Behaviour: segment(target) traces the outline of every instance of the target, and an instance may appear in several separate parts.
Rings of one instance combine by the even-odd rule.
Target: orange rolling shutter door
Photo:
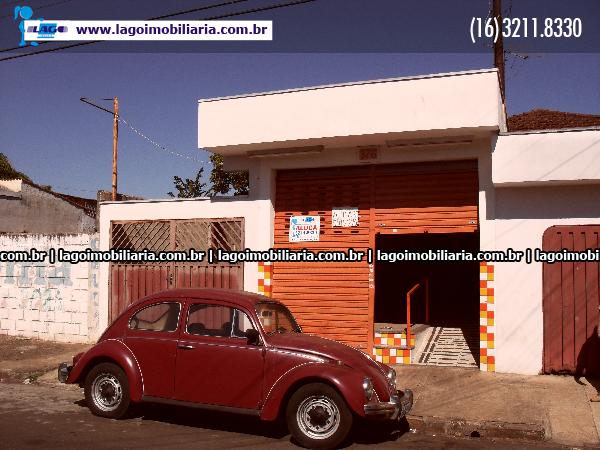
[[[366,251],[377,232],[394,227],[401,233],[477,231],[477,164],[471,160],[458,162],[356,166],[318,169],[282,170],[277,173],[275,211],[275,248],[322,250],[345,250],[350,247],[358,251]],[[305,331],[366,348],[369,328],[369,265],[365,261],[358,263],[275,263],[273,267],[272,296],[284,302],[296,316]],[[313,242],[289,242],[289,228],[291,216],[320,216],[320,240]],[[332,227],[332,209],[336,207],[357,207],[359,212],[359,225],[355,227]]]
[[[376,229],[396,229],[396,233],[411,233],[432,232],[443,233],[476,231],[478,227],[478,182],[476,161],[458,161],[439,163],[422,163],[395,165],[381,165],[375,167],[374,225]]]
[[[370,177],[366,167],[345,167],[328,169],[280,171],[277,175],[275,217],[275,246],[296,249],[308,248],[313,251],[354,248],[358,250],[369,248],[369,230]],[[317,334],[357,346],[366,344],[368,323],[368,298],[369,294],[368,279],[369,268],[367,263],[327,263],[275,263],[273,269],[273,297],[283,301],[297,317],[305,332]],[[320,216],[320,241],[289,243],[289,230],[290,216]],[[343,228],[332,228],[332,208],[343,206],[359,207],[359,227]]]

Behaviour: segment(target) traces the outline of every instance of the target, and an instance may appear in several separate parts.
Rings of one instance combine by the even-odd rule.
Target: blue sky
[[[39,183],[52,185],[56,191],[94,198],[96,189],[110,189],[112,140],[112,117],[79,101],[80,96],[95,99],[119,96],[122,116],[150,137],[176,152],[201,160],[207,160],[207,154],[197,148],[197,99],[202,98],[343,82],[492,67],[492,53],[286,53],[53,53],[0,62],[0,100],[2,107],[0,118],[1,152],[7,154],[13,165]],[[537,108],[600,114],[600,53],[595,53],[530,54],[526,60],[510,56],[507,65],[507,106],[509,115]],[[173,189],[172,176],[193,177],[201,163],[162,152],[121,124],[119,150],[119,191],[154,198],[166,197],[166,192]],[[111,102],[103,102],[110,109]]]

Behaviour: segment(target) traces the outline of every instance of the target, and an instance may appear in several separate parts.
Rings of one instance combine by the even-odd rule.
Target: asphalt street
[[[153,405],[145,405],[134,410],[130,418],[122,420],[110,420],[93,416],[85,405],[82,390],[74,386],[0,383],[0,448],[211,448],[296,448],[283,424],[264,423],[255,418],[204,411],[198,409]],[[546,443],[503,440],[490,441],[479,438],[459,438],[423,434],[419,432],[391,430],[369,422],[355,426],[349,447],[452,449],[507,448],[564,448]]]

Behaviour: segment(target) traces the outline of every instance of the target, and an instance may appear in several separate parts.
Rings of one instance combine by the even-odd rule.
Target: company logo
[[[26,46],[27,44],[24,38],[25,36],[25,31],[24,20],[32,20],[33,12],[32,8],[28,6],[20,6],[16,5],[14,9],[14,19],[16,22],[19,18],[21,19],[18,26],[21,35],[21,39],[18,46]],[[37,46],[39,44],[36,42],[29,43],[33,46]],[[43,17],[36,20],[44,21]]]
[[[54,38],[56,33],[63,33],[68,31],[68,27],[64,26],[59,26],[55,23],[40,23],[40,26],[31,26],[27,28],[27,32],[32,33],[38,33],[37,38]]]

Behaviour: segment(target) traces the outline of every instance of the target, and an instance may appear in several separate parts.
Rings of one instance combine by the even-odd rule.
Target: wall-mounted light
[[[246,155],[250,158],[272,157],[285,156],[312,154],[323,152],[324,146],[321,145],[316,146],[295,147],[278,149],[266,150],[261,150],[247,151]]]
[[[462,145],[471,144],[473,141],[473,136],[448,136],[450,137],[436,138],[406,139],[390,140],[385,142],[388,148],[411,147],[438,146],[451,145]]]

